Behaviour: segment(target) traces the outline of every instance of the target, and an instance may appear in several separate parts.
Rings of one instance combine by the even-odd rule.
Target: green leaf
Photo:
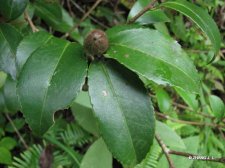
[[[83,52],[82,48],[80,45],[64,41],[64,40],[53,38],[51,40],[33,53],[29,58],[23,68],[20,75],[18,83],[18,92],[23,112],[26,119],[31,128],[36,134],[41,135],[45,133],[53,123],[53,115],[55,111],[66,108],[70,105],[77,95],[80,90],[85,78],[87,65]]]
[[[167,92],[163,89],[161,88],[157,88],[156,91],[156,96],[158,105],[161,112],[169,112],[170,109],[172,105],[172,102],[170,97]]]
[[[213,113],[215,117],[217,117],[219,119],[223,118],[225,114],[225,106],[223,102],[219,97],[214,95],[210,95],[209,98],[210,105]]]
[[[197,95],[195,94],[189,93],[182,90],[178,88],[176,88],[176,91],[182,98],[185,102],[190,107],[194,110],[197,110],[199,106],[198,100],[196,98]]]
[[[4,16],[6,20],[11,20],[15,19],[21,15],[24,11],[29,1],[27,0],[0,0],[0,13]]]
[[[26,62],[30,55],[36,50],[48,42],[53,36],[45,32],[41,31],[40,32],[34,33],[30,35],[25,37],[20,43],[17,49],[16,56],[16,61],[17,71],[18,75],[20,71],[21,71],[23,66]]]
[[[177,11],[181,12],[183,14],[188,17],[199,26],[202,30],[209,38],[210,39],[214,49],[215,53],[218,53],[219,49],[220,49],[221,39],[220,33],[216,24],[210,15],[204,10],[200,7],[197,6],[192,3],[188,2],[184,0],[170,0],[172,1],[167,1],[161,4],[161,6],[176,10]]]
[[[5,108],[5,102],[3,92],[4,91],[0,90],[0,111],[3,112],[4,112]],[[1,121],[1,118],[0,120]],[[2,122],[0,122],[0,123],[1,123]]]
[[[12,157],[10,151],[4,147],[0,147],[0,163],[3,164],[11,164],[12,160]]]
[[[96,121],[96,119],[92,110],[92,107],[90,102],[90,98],[88,94],[88,92],[80,92],[80,93],[77,97],[71,109],[74,115],[76,120],[83,129],[97,136],[98,136],[99,133],[98,128]]]
[[[169,36],[170,34],[168,29],[165,23],[155,23],[154,25],[155,29],[164,34]]]
[[[4,84],[6,80],[7,76],[7,74],[1,71],[0,72],[0,87],[1,89]]]
[[[61,32],[66,32],[70,31],[74,24],[73,19],[67,12],[68,11],[64,10],[60,4],[56,2],[50,3],[43,0],[36,0],[34,4],[35,10],[35,14],[45,21],[46,23],[54,29]],[[83,40],[79,34],[78,31],[73,31],[75,32],[71,33],[71,37],[78,41],[80,43],[82,43]]]
[[[38,16],[45,20],[46,22],[51,24],[52,25],[58,24],[58,21],[62,21],[62,13],[60,5],[57,1],[53,2],[47,2],[44,0],[36,0],[34,4],[35,12]]]
[[[3,147],[9,150],[13,149],[17,144],[16,140],[12,139],[14,138],[8,137],[3,137],[5,138],[1,139],[0,143],[0,147]]]
[[[151,148],[143,161],[139,164],[134,167],[136,168],[153,168],[157,167],[158,162],[158,158],[160,157],[162,150],[157,141],[154,138],[153,145],[152,144]]]
[[[102,139],[101,137],[100,139],[99,139],[93,143],[85,154],[81,163],[81,164],[80,168],[112,168],[112,156],[110,152],[109,152],[105,143]]]
[[[7,123],[5,127],[5,131],[12,133],[15,133],[15,128],[18,130],[19,130],[24,127],[25,123],[24,119],[22,118],[17,118],[13,120],[13,122],[15,127],[16,128],[13,127],[11,123],[9,122]]]
[[[4,98],[7,109],[11,112],[16,112],[20,110],[20,106],[18,97],[16,87],[17,81],[13,80],[10,76],[8,76],[5,83],[3,90]]]
[[[165,124],[161,122],[157,121],[156,124],[156,133],[159,134],[159,135],[165,144],[170,147],[174,147],[182,149],[185,149],[186,147],[183,141],[179,135],[173,130]]]
[[[186,42],[187,36],[187,32],[184,21],[183,16],[184,15],[179,14],[181,15],[175,16],[173,21],[170,25],[172,32],[174,33],[176,37]]]
[[[162,10],[157,9],[157,10],[148,11],[136,20],[135,22],[140,23],[142,25],[154,23],[161,22],[169,22],[170,20]],[[134,5],[130,11],[129,16],[128,14],[128,19],[129,19],[133,17],[145,7],[153,0],[138,0]]]
[[[11,26],[7,24],[0,24],[0,70],[2,70],[11,75],[14,80],[16,77],[16,67],[15,62],[16,54],[16,50],[19,43],[22,38],[21,34],[14,28]]]
[[[169,37],[155,30],[140,28],[127,29],[123,28],[112,28],[107,32],[110,43],[110,47],[105,56],[111,58],[115,59],[139,75],[153,81],[158,84],[169,84],[181,88],[190,92],[194,92],[198,93],[199,91],[200,80],[196,70],[192,62],[181,48],[179,44],[175,41]]]
[[[154,136],[155,119],[150,99],[147,95],[143,85],[136,75],[120,65],[118,63],[109,61],[108,63],[93,63],[90,68],[89,73],[89,93],[95,114],[98,120],[100,132],[105,142],[115,158],[122,162],[123,165],[133,166],[142,160],[150,149]]]

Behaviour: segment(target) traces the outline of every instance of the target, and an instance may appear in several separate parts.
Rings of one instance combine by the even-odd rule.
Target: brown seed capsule
[[[91,31],[87,36],[84,41],[84,45],[85,53],[90,56],[90,55],[93,56],[100,55],[104,53],[105,53],[108,48],[109,45],[107,36],[106,35],[104,31],[96,29],[96,30]]]

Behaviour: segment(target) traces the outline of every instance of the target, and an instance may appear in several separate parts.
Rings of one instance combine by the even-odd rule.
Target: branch
[[[69,13],[73,18],[74,16],[74,12],[73,14],[72,9],[70,4],[70,0],[66,0],[67,5]]]
[[[5,115],[8,120],[12,126],[20,140],[26,149],[28,149],[28,146],[23,138],[14,124],[12,120],[8,114],[6,112]]]
[[[174,122],[186,124],[190,125],[201,126],[208,126],[216,128],[225,128],[225,125],[214,124],[210,123],[199,122],[198,120],[198,122],[190,121],[181,120],[172,118],[170,116],[157,112],[156,111],[156,115],[162,118],[170,120]]]
[[[73,31],[80,26],[80,25],[90,14],[98,5],[102,0],[97,0],[94,4],[89,10],[87,13],[85,13],[78,23],[73,26],[63,37],[62,35],[62,38],[66,38],[66,37],[70,36]]]
[[[159,136],[160,135],[155,134],[155,137],[163,151],[168,161],[170,168],[175,168],[173,163],[170,157],[170,154],[180,156],[186,157],[190,159],[196,160],[207,161],[223,163],[225,163],[225,157],[220,158],[216,158],[207,156],[202,156],[194,154],[184,152],[176,151],[168,149],[166,145],[164,143]]]
[[[191,108],[187,106],[176,102],[172,102],[173,105],[181,109],[187,110],[190,111],[194,112],[196,111]],[[199,112],[195,113],[195,114],[205,117],[209,118],[213,120],[217,117],[215,117],[210,115],[203,112]],[[156,98],[156,96],[150,93],[149,92],[149,96],[155,98]],[[225,118],[223,118],[222,121],[225,122]]]
[[[136,20],[149,10],[151,10],[154,6],[157,1],[158,0],[154,0],[151,2],[144,8],[132,18],[128,21],[128,24],[134,23]]]
[[[189,153],[176,151],[172,150],[168,150],[170,151],[167,153],[179,156],[182,156],[194,159],[197,158],[195,159],[199,158],[198,160],[206,161],[210,161],[215,162],[225,163],[225,157],[220,158],[206,157],[208,156],[204,157],[206,156],[201,156]]]
[[[27,21],[30,26],[32,30],[32,32],[38,32],[39,30],[39,28],[38,30],[32,21],[27,11],[25,9],[24,16],[25,20]]]
[[[105,25],[90,15],[88,17],[94,22],[101,26],[102,27],[106,29],[109,27]],[[78,4],[74,1],[72,0],[71,2],[78,10],[84,14],[85,14],[85,10],[83,9],[82,8],[82,7],[78,5],[80,4]]]
[[[166,157],[169,164],[169,167],[171,168],[175,168],[174,164],[172,160],[169,155],[169,151],[170,151],[163,142],[159,136],[160,135],[155,134],[155,137],[158,143],[162,149]]]

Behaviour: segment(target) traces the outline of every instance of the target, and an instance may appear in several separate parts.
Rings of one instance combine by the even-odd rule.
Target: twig
[[[12,126],[20,140],[26,149],[28,149],[28,146],[23,138],[14,124],[12,120],[8,114],[6,112],[5,115],[8,120]]]
[[[201,156],[194,154],[183,152],[171,150],[168,148],[167,147],[164,143],[159,136],[160,135],[155,134],[155,137],[162,149],[168,161],[170,168],[174,168],[174,165],[170,157],[170,154],[174,155],[187,157],[193,159],[197,159],[203,161],[209,161],[216,162],[225,163],[225,157],[219,158],[210,157],[206,156]]]
[[[109,28],[109,27],[105,25],[90,15],[88,17],[94,22],[101,26],[102,27],[106,29]],[[76,2],[72,0],[71,2],[78,10],[84,14],[85,14],[85,10],[80,7]]]
[[[189,111],[193,111],[193,109],[185,105],[179,103],[173,102],[172,103],[172,104],[182,109],[189,110]]]
[[[187,110],[190,111],[194,112],[196,111],[191,108],[187,106],[176,102],[172,102],[173,105],[181,109]],[[198,112],[194,114],[209,118],[212,120],[214,120],[217,118],[215,117],[200,111],[198,111]],[[155,98],[156,98],[156,96],[150,93],[149,92],[149,96]],[[225,118],[222,118],[221,121],[224,122],[225,122]],[[202,107],[206,106],[204,105],[200,106]]]
[[[179,103],[173,102],[172,103],[172,104],[179,108],[187,110],[194,112],[195,111],[191,108],[185,105]],[[216,118],[212,116],[204,113],[202,112],[198,112],[195,114],[201,115],[201,116],[209,118],[213,120]]]
[[[158,0],[154,0],[151,2],[144,8],[132,18],[128,21],[128,24],[134,23],[136,20],[149,10],[151,10],[154,6],[157,1]]]
[[[196,159],[199,158],[198,160],[206,161],[210,161],[215,162],[225,163],[225,157],[220,158],[206,157],[201,156],[189,153],[177,151],[171,150],[170,149],[168,153],[171,154],[179,156],[183,156],[187,157],[196,158]]]
[[[102,0],[97,0],[91,8],[90,8],[88,12],[84,14],[84,15],[77,24],[76,24],[63,36],[62,37],[62,38],[66,38],[66,37],[70,36],[70,35],[74,30],[80,26],[80,25],[90,14],[98,5]]]
[[[36,32],[40,30],[39,29],[38,30],[32,21],[27,11],[25,9],[24,16],[25,20],[27,21],[30,26],[32,30],[32,32]]]
[[[207,156],[202,156],[194,154],[183,152],[172,150],[171,150],[168,148],[167,147],[161,139],[159,135],[155,134],[155,137],[158,142],[158,143],[161,147],[168,161],[170,168],[175,168],[172,160],[170,157],[170,154],[174,155],[187,157],[191,159],[197,159],[203,161],[210,161],[214,162],[225,163],[225,157],[220,158],[216,158]]]
[[[187,121],[171,118],[170,116],[157,112],[156,111],[156,115],[162,118],[166,119],[179,123],[187,124],[191,125],[200,126],[208,126],[216,128],[225,128],[225,125],[221,125],[208,123],[198,122],[200,121],[196,122],[192,121]]]
[[[73,14],[72,9],[70,4],[70,0],[66,0],[67,5],[69,12],[72,17],[74,17],[74,12]]]
[[[175,168],[174,164],[172,160],[169,155],[170,150],[169,150],[165,144],[163,142],[159,136],[160,135],[155,134],[155,137],[158,143],[162,149],[166,157],[169,164],[169,167],[171,168]]]

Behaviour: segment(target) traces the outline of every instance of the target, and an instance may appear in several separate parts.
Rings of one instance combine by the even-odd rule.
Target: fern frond
[[[40,155],[43,149],[42,146],[38,145],[34,145],[29,148],[29,149],[24,152],[20,154],[20,157],[14,157],[13,160],[12,166],[9,166],[9,168],[39,168],[39,161]]]
[[[79,126],[77,124],[71,123],[72,124],[68,124],[66,130],[60,133],[59,134],[59,139],[61,139],[65,144],[78,146],[80,147],[87,143],[91,142],[93,141],[93,137],[86,132]]]
[[[155,139],[153,143],[153,144],[150,150],[144,160],[134,168],[156,168],[157,166],[159,157],[162,151],[161,148],[156,141]]]

